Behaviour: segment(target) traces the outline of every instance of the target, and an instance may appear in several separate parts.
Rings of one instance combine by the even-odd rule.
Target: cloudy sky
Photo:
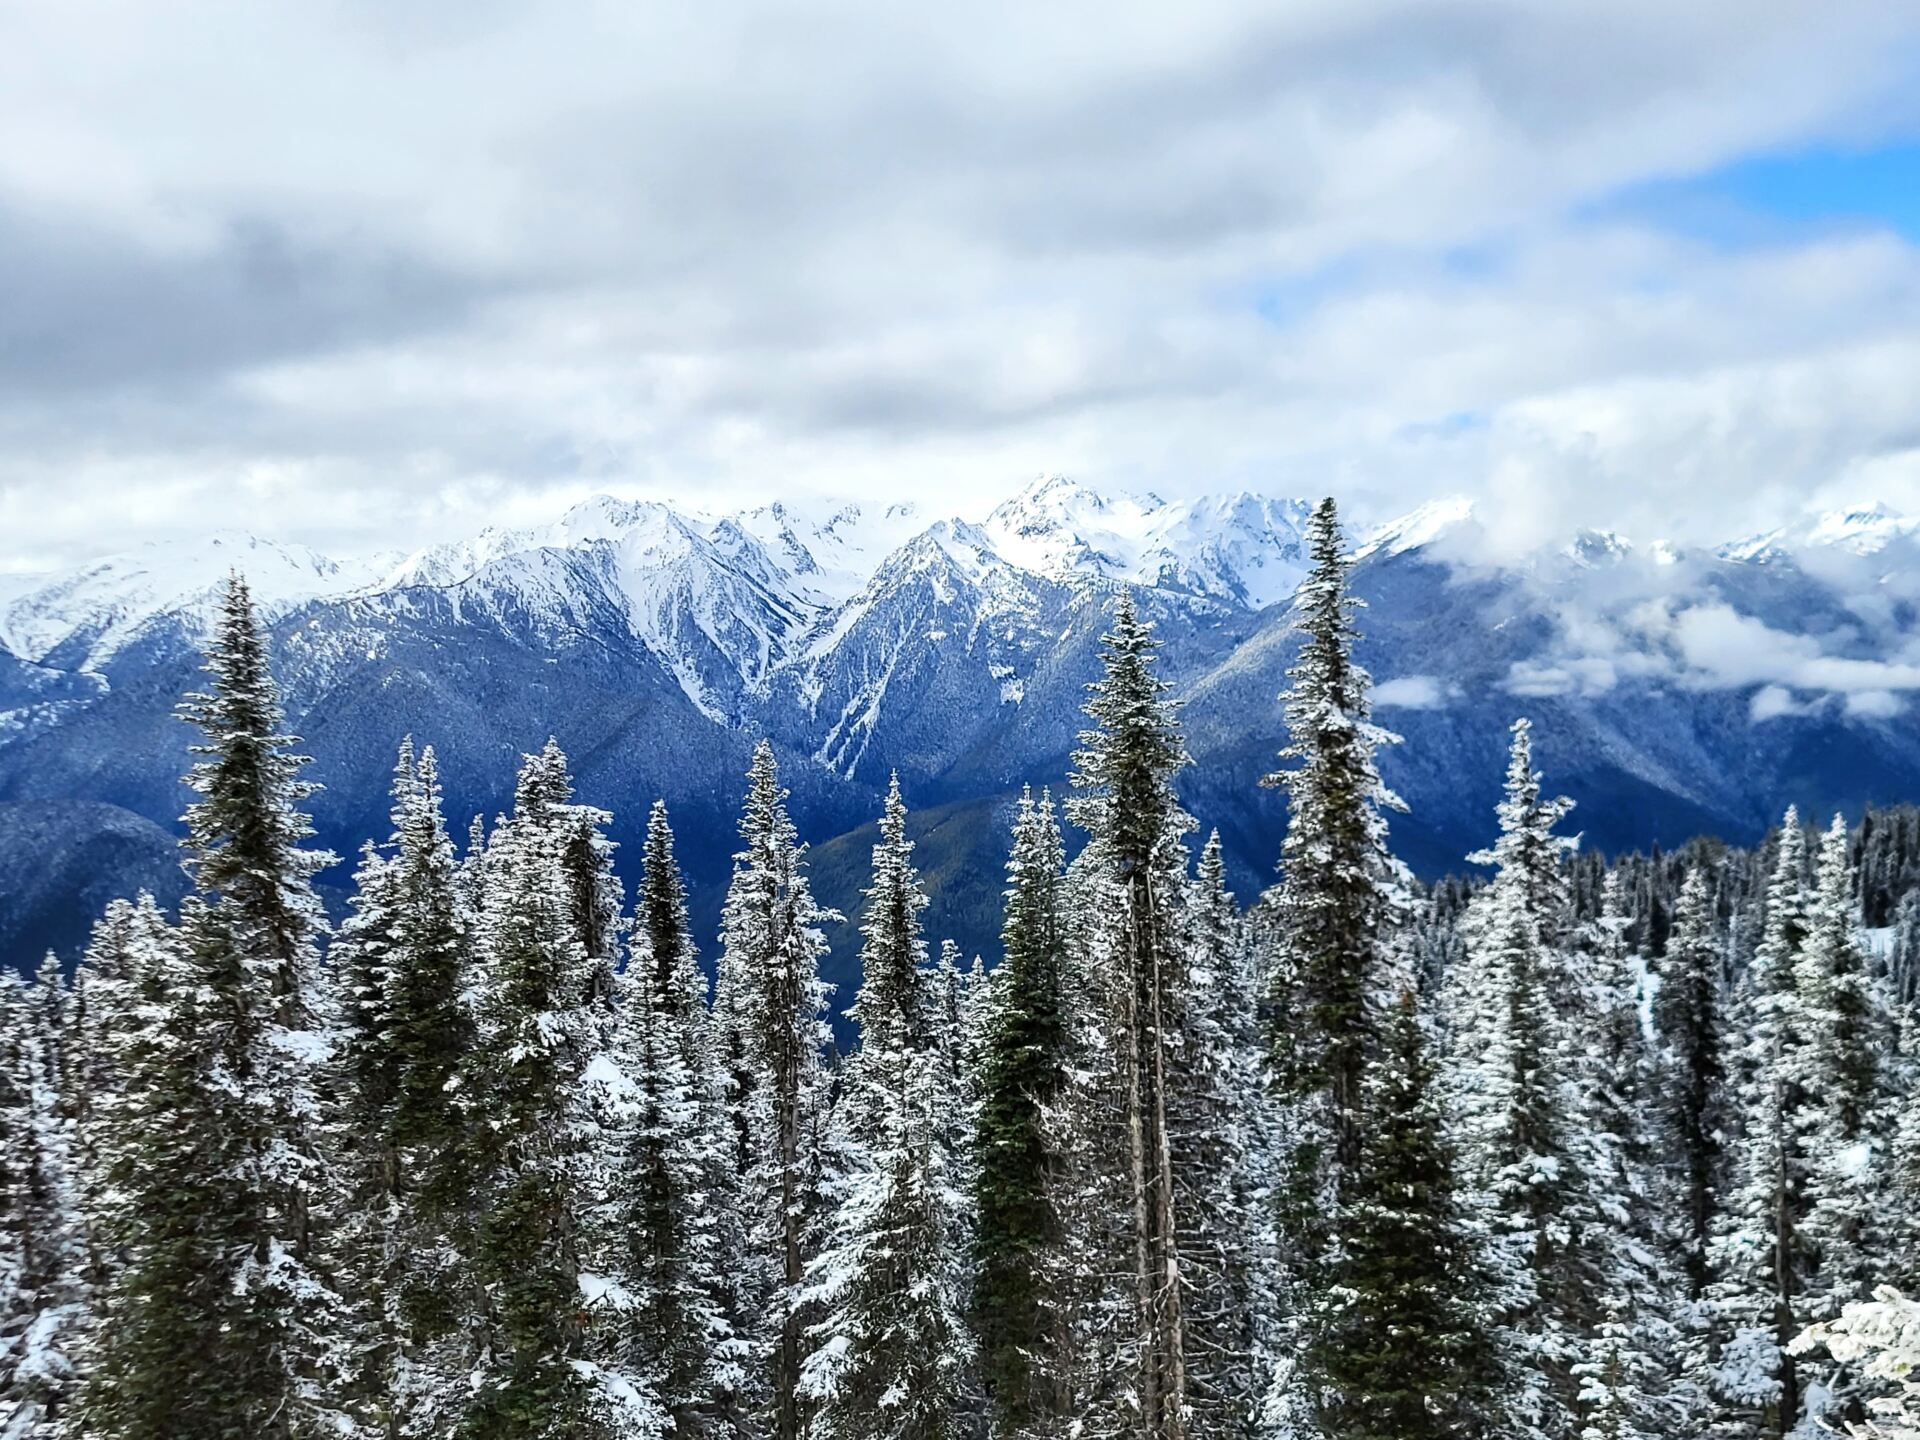
[[[1883,0],[1299,0],[1060,3],[417,1],[0,0],[0,569],[38,569],[143,540],[230,524],[335,550],[392,546],[541,517],[596,489],[722,506],[783,495],[930,496],[977,511],[1040,470],[1118,486],[1339,494],[1372,515],[1453,490],[1478,494],[1516,540],[1571,524],[1720,539],[1815,505],[1875,498],[1920,509],[1920,7]]]

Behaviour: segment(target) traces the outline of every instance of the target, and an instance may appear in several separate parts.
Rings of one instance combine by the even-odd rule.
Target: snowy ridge
[[[37,583],[19,576],[11,594],[0,605],[0,644],[22,660],[55,662],[63,669],[96,671],[163,617],[183,620],[191,634],[200,634],[225,575],[232,570],[244,572],[261,612],[271,619],[305,601],[349,595],[379,583],[392,558],[378,555],[361,561],[337,561],[300,545],[276,543],[238,532],[221,531],[201,539],[154,542],[121,556],[109,557]]]
[[[940,610],[971,646],[993,633],[1002,703],[1020,704],[1026,676],[1017,637],[1036,611],[1036,584],[1148,586],[1198,614],[1257,611],[1289,600],[1308,563],[1302,538],[1311,502],[1238,493],[1169,501],[1154,495],[1103,491],[1055,474],[1034,481],[978,523],[927,517],[912,501],[880,506],[779,502],[723,516],[686,512],[661,503],[593,496],[542,527],[485,530],[470,538],[401,555],[339,561],[305,548],[232,533],[154,544],[49,577],[8,577],[0,587],[0,646],[21,660],[65,672],[101,674],[130,646],[151,638],[199,638],[227,570],[242,569],[269,620],[315,601],[392,596],[421,587],[448,593],[462,614],[554,633],[611,612],[662,661],[692,702],[708,717],[731,724],[784,673],[794,674],[793,695],[810,710],[833,692],[850,708],[829,748],[841,752],[875,704],[886,666],[879,657],[915,640],[886,609]],[[1766,564],[1817,551],[1869,558],[1920,533],[1920,521],[1875,505],[1818,515],[1712,552],[1730,564]],[[1471,500],[1457,496],[1432,501],[1367,533],[1355,550],[1360,559],[1418,552],[1478,526]],[[1581,569],[1599,569],[1635,554],[1668,565],[1682,553],[1659,541],[1643,547],[1608,531],[1576,534],[1554,553]],[[846,688],[857,671],[863,701]],[[862,653],[835,658],[851,642]]]
[[[1920,529],[1920,517],[1901,515],[1883,504],[1875,504],[1815,514],[1797,522],[1730,543],[1716,551],[1723,558],[1741,562],[1762,562],[1791,556],[1798,551],[1825,549],[1838,550],[1864,557],[1877,555],[1896,542],[1912,538]]]
[[[1169,503],[1152,494],[1108,496],[1058,475],[1043,478],[994,510],[983,527],[999,554],[1016,565],[1060,581],[1084,575],[1168,589],[1254,609],[1289,598],[1307,568],[1302,538],[1312,502],[1241,494]]]

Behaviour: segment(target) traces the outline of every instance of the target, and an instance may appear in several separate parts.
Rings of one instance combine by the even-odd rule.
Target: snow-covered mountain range
[[[1255,787],[1281,738],[1275,698],[1293,650],[1285,605],[1303,572],[1307,501],[1242,494],[1169,501],[1050,478],[1031,484],[976,523],[914,506],[777,504],[724,516],[600,496],[537,528],[496,531],[415,552],[342,560],[236,533],[151,546],[60,574],[0,583],[0,950],[74,943],[102,886],[177,883],[169,851],[187,735],[169,712],[194,679],[198,643],[227,570],[244,571],[270,622],[292,721],[315,755],[321,836],[344,853],[381,828],[387,757],[404,732],[438,745],[453,805],[488,812],[504,804],[516,754],[555,732],[575,757],[583,792],[636,826],[656,793],[674,804],[702,906],[723,878],[745,749],[760,733],[775,737],[829,898],[854,900],[876,788],[897,769],[921,815],[939,922],[969,945],[991,945],[1004,805],[1022,782],[1062,782],[1111,594],[1128,586],[1161,628],[1165,669],[1184,697],[1191,750],[1188,807],[1223,831],[1242,888],[1264,883],[1284,820],[1276,797]],[[1589,839],[1608,847],[1676,841],[1704,829],[1750,839],[1782,797],[1821,807],[1920,797],[1920,732],[1906,699],[1920,684],[1920,523],[1876,507],[1821,517],[1756,537],[1694,550],[1590,531],[1497,563],[1470,503],[1448,498],[1352,536],[1382,719],[1407,735],[1386,765],[1413,808],[1395,827],[1401,851],[1427,872],[1453,868],[1486,837],[1506,723],[1532,712],[1551,779],[1578,798]]]

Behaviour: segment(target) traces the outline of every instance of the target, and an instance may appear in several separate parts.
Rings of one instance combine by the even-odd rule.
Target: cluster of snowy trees
[[[832,1051],[823,926],[770,746],[754,752],[711,987],[696,951],[665,807],[652,810],[635,904],[615,879],[606,813],[578,801],[558,747],[525,758],[510,813],[449,839],[432,749],[400,749],[390,835],[361,854],[349,916],[330,933],[316,895],[302,780],[244,583],[233,581],[188,718],[203,732],[186,843],[195,892],[173,916],[144,897],[110,906],[70,987],[54,968],[0,987],[0,1436],[151,1440],[451,1437],[572,1440],[1066,1440],[1759,1437],[1898,1416],[1918,1322],[1896,1291],[1920,1264],[1920,1121],[1911,1102],[1914,908],[1887,891],[1908,861],[1900,827],[1808,838],[1795,815],[1755,853],[1709,845],[1608,865],[1575,849],[1518,721],[1483,880],[1421,887],[1391,857],[1378,749],[1332,502],[1316,513],[1280,772],[1291,813],[1276,886],[1243,910],[1175,790],[1186,756],[1150,630],[1119,597],[1063,816],[1047,792],[1020,798],[1007,863],[1003,957],[992,972],[928,941],[904,798],[888,793],[863,908],[857,1049]]]

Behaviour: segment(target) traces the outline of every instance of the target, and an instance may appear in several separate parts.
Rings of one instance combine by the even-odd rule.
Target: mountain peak
[[[1363,558],[1377,554],[1397,555],[1427,547],[1448,533],[1475,520],[1475,507],[1471,497],[1452,495],[1427,502],[1376,530],[1358,549],[1357,554]]]

